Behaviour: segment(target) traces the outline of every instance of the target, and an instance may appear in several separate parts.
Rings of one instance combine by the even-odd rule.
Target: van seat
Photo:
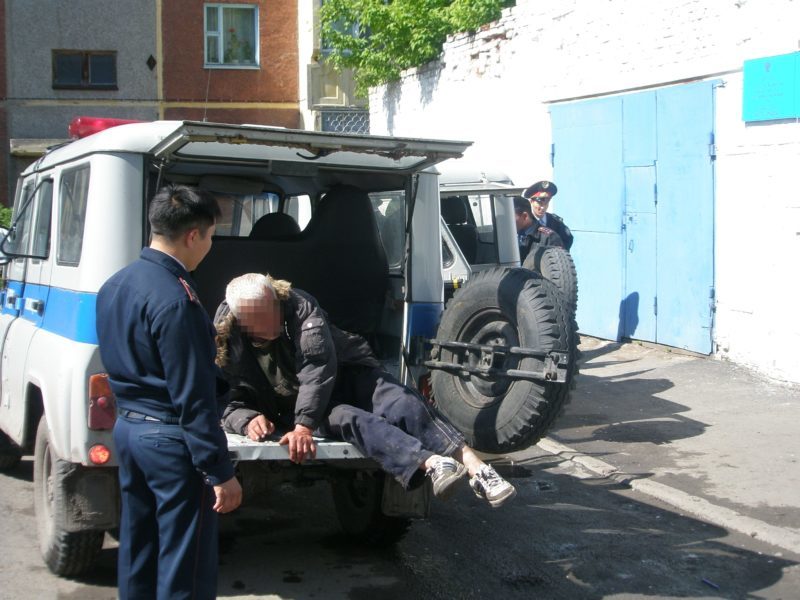
[[[441,199],[441,213],[443,218],[469,264],[475,263],[477,256],[479,239],[476,225],[469,222],[469,202],[467,196],[450,196]]]
[[[379,235],[371,202],[366,192],[351,186],[337,186],[328,191],[321,201],[305,230],[295,236],[266,239],[216,237],[209,253],[193,274],[201,301],[211,316],[224,297],[225,286],[233,277],[249,272],[268,273],[276,278],[288,280],[296,287],[311,293],[328,313],[333,323],[345,330],[367,335],[377,331],[389,284],[387,260]]]
[[[299,234],[301,230],[299,224],[289,214],[278,212],[265,214],[258,219],[251,230],[249,236],[252,239],[267,239],[291,236]]]

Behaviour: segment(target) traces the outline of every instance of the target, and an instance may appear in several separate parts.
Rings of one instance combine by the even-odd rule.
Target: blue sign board
[[[800,52],[744,61],[743,106],[743,121],[759,121],[796,118],[800,117]]]

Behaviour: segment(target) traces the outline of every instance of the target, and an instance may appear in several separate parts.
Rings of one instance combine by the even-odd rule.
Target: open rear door
[[[339,168],[393,171],[399,173],[415,172],[447,159],[460,157],[471,142],[338,134],[297,130],[251,125],[235,125],[185,121],[150,150],[156,158],[166,160],[204,160],[215,159],[239,162],[264,162],[279,165],[294,163],[298,165],[313,165],[318,168]]]

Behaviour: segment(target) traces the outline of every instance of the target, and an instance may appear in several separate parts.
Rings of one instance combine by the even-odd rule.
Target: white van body
[[[574,363],[574,332],[566,304],[549,282],[519,266],[512,198],[520,190],[501,175],[453,175],[441,181],[435,164],[461,156],[470,142],[333,134],[248,125],[164,121],[118,125],[50,150],[22,173],[18,184],[12,226],[0,244],[7,263],[0,303],[0,469],[14,468],[25,451],[34,453],[34,497],[40,550],[51,572],[73,576],[90,568],[102,545],[104,532],[118,527],[119,498],[112,430],[117,415],[98,352],[95,318],[96,294],[108,277],[135,260],[149,240],[148,201],[165,183],[194,185],[213,192],[222,211],[210,252],[192,274],[201,304],[213,315],[231,278],[246,272],[267,272],[313,294],[338,327],[364,335],[385,367],[424,395],[463,432],[470,445],[480,451],[505,452],[532,444],[545,433],[566,401]],[[407,492],[350,444],[319,439],[316,460],[300,466],[289,463],[287,450],[273,439],[260,443],[229,434],[229,447],[246,495],[275,482],[329,481],[340,523],[347,533],[370,543],[393,543],[406,531],[410,518],[429,514],[430,485]],[[293,229],[265,234],[261,225],[277,215]]]
[[[438,165],[443,237],[443,276],[446,297],[449,298],[454,290],[469,280],[473,272],[498,267],[516,267],[520,265],[520,258],[514,214],[513,197],[520,194],[524,188],[515,185],[508,175],[499,170],[486,168],[463,160],[448,160]],[[447,202],[462,203],[470,209],[463,212],[464,224],[477,232],[479,246],[473,256],[463,250],[451,228],[457,229],[459,224],[448,223]]]
[[[0,303],[0,342],[3,351],[0,366],[0,467],[13,466],[15,457],[35,449],[36,474],[47,481],[35,481],[41,549],[52,571],[72,575],[88,568],[92,558],[78,554],[58,537],[112,529],[118,525],[118,492],[112,436],[113,406],[106,397],[90,398],[90,376],[103,373],[95,327],[95,294],[108,277],[136,259],[148,241],[147,202],[159,186],[171,182],[204,186],[216,193],[226,215],[229,239],[215,238],[214,247],[223,248],[252,227],[256,211],[282,210],[303,221],[328,187],[337,183],[362,185],[376,206],[399,197],[403,218],[399,219],[398,262],[389,266],[387,305],[373,333],[384,342],[384,361],[406,381],[414,384],[413,371],[405,364],[403,350],[414,336],[433,337],[443,306],[437,172],[429,167],[446,158],[458,157],[470,143],[317,133],[267,127],[167,121],[116,126],[49,151],[21,175],[15,200],[13,224],[1,247],[9,256]],[[231,452],[237,461],[275,461],[289,468],[287,450],[274,442],[258,443],[229,435]],[[375,471],[376,467],[349,444],[320,440],[316,464],[332,462]],[[394,515],[421,515],[427,510],[425,498],[407,503],[387,495],[383,504],[394,503]],[[221,294],[227,281],[206,281],[200,287]],[[415,242],[408,253],[401,252],[413,230]]]

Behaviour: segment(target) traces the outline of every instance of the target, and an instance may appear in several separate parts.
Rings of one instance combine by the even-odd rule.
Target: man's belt
[[[179,420],[175,417],[159,418],[134,411],[121,409],[117,412],[121,417],[150,422],[156,422],[168,424],[178,424]]]

